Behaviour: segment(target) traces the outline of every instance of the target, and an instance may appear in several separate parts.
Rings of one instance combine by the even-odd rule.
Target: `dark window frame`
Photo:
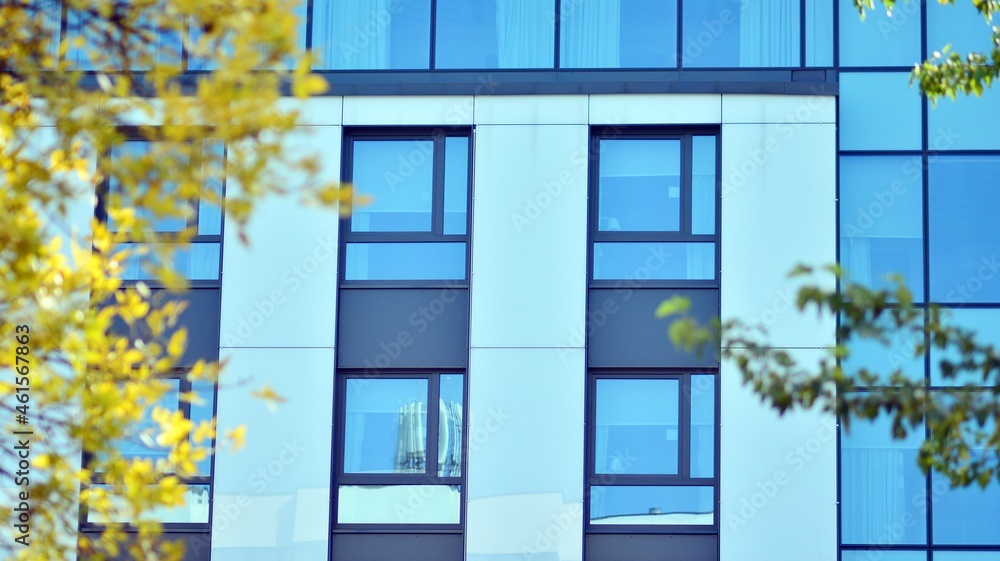
[[[332,458],[331,511],[330,523],[333,533],[363,533],[372,532],[387,533],[462,533],[465,528],[468,467],[468,418],[469,382],[468,371],[463,369],[429,369],[410,368],[406,369],[380,371],[376,375],[364,370],[350,369],[339,370],[336,377],[334,407],[335,426]],[[376,473],[370,474],[346,473],[344,467],[346,443],[346,395],[347,381],[353,379],[371,380],[384,379],[400,379],[427,380],[428,401],[426,443],[425,453],[428,459],[422,473]],[[342,523],[338,521],[339,507],[339,488],[344,485],[379,485],[390,486],[423,485],[458,486],[460,490],[459,521],[453,524],[399,523]],[[433,396],[440,396],[440,379],[441,375],[462,375],[462,451],[461,476],[441,477],[437,475],[439,404]]]
[[[719,370],[715,369],[689,369],[667,368],[645,369],[592,369],[588,371],[586,409],[584,493],[584,534],[706,534],[717,535],[720,530],[720,447],[721,427]],[[596,456],[597,381],[602,379],[619,380],[679,380],[678,443],[678,474],[601,474],[596,472]],[[713,525],[631,524],[595,524],[591,522],[591,495],[593,487],[632,486],[679,487],[686,486],[713,487]],[[714,407],[713,478],[690,477],[691,405],[691,377],[697,375],[710,375],[714,377]]]
[[[215,279],[187,279],[188,288],[221,288],[223,259],[223,242],[226,218],[224,209],[220,210],[219,234],[205,235],[197,232],[200,207],[199,200],[190,200],[193,210],[185,226],[188,230],[194,229],[194,235],[189,238],[187,246],[191,248],[199,244],[216,244],[219,248],[219,263]],[[110,178],[106,177],[98,186],[94,217],[101,223],[109,225],[107,207],[111,189]],[[152,144],[161,140],[157,138],[151,138],[138,127],[128,126],[118,129],[124,136],[121,146],[126,142],[144,142]],[[145,244],[166,243],[174,243],[174,232],[158,232],[153,229],[145,232],[152,239],[144,240],[127,240],[121,243],[141,243]],[[122,288],[129,288],[141,283],[153,288],[163,288],[164,284],[159,279],[144,277],[137,279],[121,279]],[[220,177],[220,196],[225,200],[228,178],[226,173]],[[114,166],[110,150],[101,156],[102,166]],[[228,158],[228,147],[221,143],[223,162]],[[210,130],[206,130],[206,136],[199,142],[212,141]]]
[[[178,478],[187,486],[207,486],[209,494],[208,520],[204,522],[161,522],[164,533],[207,533],[211,531],[214,515],[214,495],[215,453],[209,457],[209,474]],[[140,528],[131,522],[98,523],[88,521],[89,511],[85,503],[81,502],[78,525],[80,533],[112,527],[117,527],[128,533],[136,533]],[[178,395],[193,392],[193,381],[188,377],[189,369],[177,368],[159,378],[165,380],[179,380]],[[191,420],[191,402],[179,398],[178,408],[187,420]],[[211,399],[214,423],[218,407],[218,385],[213,383]],[[90,485],[105,485],[103,473],[94,471]],[[92,460],[93,454],[85,450],[82,457],[82,465],[86,468]],[[216,450],[217,436],[215,436],[208,445],[212,450]],[[81,484],[81,490],[86,489],[89,485]]]
[[[587,258],[589,288],[616,288],[625,283],[641,283],[642,287],[657,288],[719,288],[721,281],[721,165],[721,132],[718,126],[644,126],[627,127],[591,126],[589,154],[590,167],[588,178],[588,251]],[[599,231],[600,179],[600,144],[601,140],[681,140],[681,167],[680,224],[678,232],[658,231]],[[644,280],[628,279],[594,279],[594,244],[608,242],[673,243],[709,242],[715,245],[715,261],[712,279],[648,279]],[[716,149],[715,160],[715,234],[692,234],[692,202],[693,166],[692,144],[694,136],[714,136]]]
[[[431,232],[393,231],[356,232],[351,229],[354,213],[340,220],[339,288],[400,288],[447,287],[468,288],[471,266],[472,191],[474,160],[474,132],[472,127],[345,127],[342,151],[342,181],[347,184],[352,184],[354,169],[354,141],[410,141],[429,140],[433,141],[432,200]],[[465,243],[464,279],[383,279],[347,280],[346,261],[347,246],[352,243]],[[464,234],[444,234],[445,174],[445,142],[448,137],[466,138],[469,144]]]

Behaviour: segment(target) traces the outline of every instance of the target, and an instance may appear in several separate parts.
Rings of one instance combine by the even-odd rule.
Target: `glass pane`
[[[935,472],[932,476],[933,518],[933,540],[936,545],[1000,545],[1000,531],[997,526],[997,522],[1000,518],[1000,486],[994,478],[984,490],[975,484],[967,488],[951,489],[948,480]],[[940,558],[935,554],[935,561]]]
[[[428,69],[430,58],[430,0],[313,0],[312,51],[318,58],[313,68],[340,70],[408,69]]]
[[[106,203],[109,209],[128,208],[135,208],[137,218],[148,222],[151,231],[160,232],[181,232],[188,226],[185,217],[167,216],[157,217],[139,205],[137,199],[147,193],[148,185],[144,183],[140,183],[135,186],[135,192],[127,192],[116,176],[110,176],[109,181],[109,199]],[[151,144],[147,141],[126,141],[112,148],[110,158],[113,166],[118,165],[124,158],[131,162],[149,153]],[[109,213],[108,223],[112,231],[117,231],[118,226]],[[166,191],[172,188],[165,183],[162,188]],[[124,175],[134,175],[128,172],[123,172]]]
[[[681,208],[680,156],[681,149],[679,140],[601,140],[599,146],[600,152],[599,205],[599,231],[679,231]]]
[[[467,229],[467,200],[469,189],[469,139],[465,137],[447,137],[445,141],[444,213],[444,234],[465,234]]]
[[[923,239],[922,164],[919,156],[843,156],[841,160],[840,216],[841,252],[841,263],[851,281],[873,289],[888,289],[892,284],[887,280],[890,274],[902,275],[915,300],[923,301]]]
[[[1000,552],[994,551],[934,551],[933,561],[1000,561]]]
[[[347,243],[345,280],[461,280],[466,278],[466,243],[402,243]]]
[[[800,0],[746,0],[736,3],[707,2],[703,0],[685,0],[683,6],[683,67],[797,67],[800,61]]]
[[[943,311],[948,315],[942,319],[948,325],[974,331],[976,335],[976,341],[980,344],[989,344],[1000,350],[1000,309],[948,309]],[[961,353],[956,349],[950,347],[943,351],[932,346],[930,358],[931,385],[962,385],[968,383],[982,384],[982,375],[978,372],[963,372],[956,378],[947,379],[941,374],[940,361],[945,360],[955,363],[961,359]]]
[[[879,548],[878,549],[849,551],[843,551],[840,556],[841,561],[927,561],[927,554],[922,551],[889,551]]]
[[[489,69],[494,68],[552,68],[554,63],[554,0],[437,0],[435,68]]]
[[[438,438],[438,477],[461,477],[462,468],[463,430],[463,403],[464,389],[463,376],[459,374],[441,374],[440,379],[440,404]]]
[[[202,143],[205,155],[211,159],[205,163],[205,172],[208,179],[204,188],[220,201],[222,197],[225,174],[224,166],[225,146],[221,141],[207,140]],[[222,221],[222,211],[221,206],[203,198],[199,201],[198,218],[198,235],[221,235]]]
[[[161,380],[168,388],[161,398],[147,408],[143,413],[142,419],[137,423],[130,426],[122,439],[116,443],[115,447],[124,459],[150,459],[157,463],[166,460],[169,454],[169,447],[164,447],[157,444],[156,439],[160,432],[159,424],[153,420],[153,410],[157,407],[161,407],[171,411],[177,411],[180,407],[179,395],[180,381],[176,379],[166,379]],[[160,467],[165,470],[165,465]]]
[[[695,478],[704,477],[713,477],[714,473],[715,451],[715,429],[716,425],[715,402],[715,375],[691,375],[691,443],[690,476]]]
[[[361,205],[354,209],[351,220],[351,230],[357,232],[395,231],[430,232],[432,227],[433,181],[433,157],[434,143],[430,140],[412,140],[362,141],[354,141],[353,184],[357,193],[370,196],[372,200],[369,204]]]
[[[615,68],[676,67],[677,7],[675,0],[589,0],[580,2],[562,2],[561,9],[560,66],[564,68]]]
[[[119,50],[108,46],[104,35],[112,28],[106,18],[94,17],[75,10],[66,10],[66,34],[67,46],[65,58],[71,68],[81,70],[122,70],[126,66]],[[150,64],[141,64],[139,58],[147,58],[146,62],[154,61],[159,64],[170,64],[179,65],[182,59],[182,46],[181,35],[175,30],[158,27],[154,28],[155,22],[146,14],[134,20],[137,28],[142,29],[144,35],[152,39],[147,41],[132,33],[128,41],[129,67],[134,70],[149,70]],[[158,7],[147,4],[145,8],[147,14],[152,10],[162,10],[162,6]],[[121,33],[113,33],[112,41],[120,41]],[[77,46],[77,41],[82,39],[82,43]]]
[[[689,525],[712,525],[714,521],[715,501],[713,488],[697,486],[675,487],[629,486],[592,486],[591,490],[590,505],[590,524],[622,524]]]
[[[834,34],[833,23],[833,0],[806,0],[806,26],[805,30],[806,44],[806,66],[815,67],[828,67],[833,65]]]
[[[647,380],[637,379],[598,379],[596,385],[595,471],[601,474],[678,474],[679,434],[679,381],[664,379]]]
[[[715,278],[715,243],[654,243],[635,242],[631,243],[594,243],[594,279],[681,280],[709,280]]]
[[[943,51],[946,45],[951,45],[951,51],[965,55],[971,52],[989,52],[992,48],[992,28],[971,2],[958,2],[953,5],[927,2],[927,51],[929,56],[936,51]]]
[[[845,66],[902,66],[911,67],[921,59],[921,34],[920,7],[924,2],[912,1],[896,3],[891,17],[887,15],[885,8],[879,3],[875,4],[875,9],[867,11],[866,19],[862,22],[857,11],[852,2],[839,1],[839,31],[840,65]]]
[[[694,136],[692,144],[692,234],[716,234],[716,202],[717,198],[716,181],[716,140],[714,136]]]
[[[892,440],[891,435],[891,421],[887,418],[880,418],[873,422],[853,421],[849,431],[842,432],[841,445],[841,508],[842,542],[846,544],[870,544],[875,545],[926,544],[926,480],[916,463],[918,450],[923,440],[923,430],[911,431],[905,440]]]
[[[215,399],[215,387],[213,383],[202,381],[197,381],[192,383],[192,392],[198,396],[198,399],[190,403],[190,418],[196,426],[202,422],[212,422],[215,415],[214,405]],[[197,463],[198,474],[204,476],[211,476],[211,456],[210,456]],[[207,446],[211,445],[211,441],[203,441],[200,446]]]
[[[921,148],[921,100],[917,89],[909,87],[909,73],[840,73],[840,136],[841,150],[897,150],[910,149],[917,150]]]
[[[923,333],[890,332],[889,322],[885,322],[885,328],[891,336],[889,345],[884,345],[876,340],[854,336],[848,344],[850,355],[843,360],[842,365],[844,372],[850,375],[855,375],[859,369],[863,368],[880,375],[879,385],[889,385],[889,374],[898,369],[908,378],[916,381],[924,379],[924,354],[913,356],[916,346],[923,343]]]
[[[345,391],[344,449],[344,472],[349,473],[423,473],[426,469],[427,417],[427,380],[422,378],[402,379],[368,379],[352,378],[347,380]]]
[[[996,210],[1000,205],[1000,189],[997,184],[997,178],[1000,174],[1000,156],[951,156],[932,158],[929,163],[929,222],[930,298],[935,301],[950,303],[1000,303],[1000,279],[996,277],[1000,267],[997,248],[1000,243],[1000,230],[996,226]]]
[[[357,524],[458,524],[460,520],[461,488],[457,486],[429,485],[372,485],[368,486],[339,486],[338,491],[338,501],[337,518],[338,523]]]
[[[132,251],[131,255],[126,259],[123,265],[123,280],[147,280],[155,278],[150,274],[150,268],[160,262],[160,258],[154,252],[154,248],[172,246],[174,247],[169,265],[172,269],[188,280],[218,280],[220,273],[220,243],[195,243],[185,246],[178,244],[169,244],[127,243],[119,245],[119,249]]]
[[[199,485],[189,484],[184,497],[184,505],[180,506],[167,507],[161,506],[153,508],[143,520],[157,521],[161,523],[209,523],[209,506],[212,488],[208,485]],[[88,511],[87,522],[97,524],[120,523],[134,523],[138,521],[128,515],[129,509],[120,495],[116,495],[111,485],[91,485],[95,489],[102,489],[109,493],[112,510],[108,516],[102,516],[93,511]]]
[[[984,122],[997,122],[1000,118],[1000,93],[991,88],[986,88],[981,97],[961,95],[954,100],[944,98],[928,109],[928,148],[934,150],[985,149],[1000,149],[1000,138],[987,127],[982,126]],[[959,6],[947,6],[954,9]]]

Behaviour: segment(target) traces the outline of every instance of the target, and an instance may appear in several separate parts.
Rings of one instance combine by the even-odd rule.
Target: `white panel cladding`
[[[343,124],[349,126],[402,126],[406,125],[421,126],[445,126],[468,125],[472,123],[474,102],[472,96],[385,96],[357,97],[349,96],[344,98],[344,107]]]
[[[672,124],[684,125],[701,124],[717,124],[721,122],[721,96],[716,94],[627,94],[623,95],[590,95],[590,123],[596,125],[627,125]]]
[[[333,347],[335,334],[338,231],[339,218],[336,209],[304,206],[297,194],[270,197],[259,203],[246,230],[250,246],[239,241],[235,227],[226,224],[222,282],[221,347]],[[291,154],[301,155],[318,154],[323,181],[338,181],[340,170],[342,129],[338,126],[322,127],[298,127],[288,139],[287,148]],[[287,185],[294,186],[300,181],[296,174],[280,171],[276,176],[287,180]]]
[[[720,536],[722,561],[765,559],[776,561],[831,561],[837,558],[837,507],[836,503],[837,461],[836,426],[834,417],[814,411],[789,414],[782,417],[762,406],[758,396],[742,385],[740,372],[733,365],[725,365],[721,374],[721,467]],[[795,359],[815,362],[820,358],[822,350],[791,350]]]
[[[588,100],[587,96],[571,95],[547,95],[543,96],[476,96],[474,122],[478,124],[512,124],[533,125],[556,124],[588,124]]]
[[[724,124],[722,128],[722,317],[739,319],[766,327],[771,345],[792,349],[797,358],[815,361],[824,348],[834,344],[834,318],[798,313],[793,309],[797,284],[786,277],[797,263],[821,265],[835,262],[835,124],[805,124],[783,116],[791,106],[761,97],[761,108],[750,107],[746,98],[739,101],[746,116],[783,117],[767,124]],[[837,536],[835,427],[832,419],[811,411],[781,418],[760,404],[759,399],[741,386],[738,372],[726,365],[721,376],[722,407],[720,535],[722,559],[827,560],[836,558]]]
[[[247,559],[326,559],[329,545],[329,505],[332,434],[331,429],[334,361],[334,349],[228,349],[221,358],[230,360],[220,383],[217,418],[220,430],[231,429],[243,423],[246,427],[246,446],[234,453],[221,449],[215,459],[215,470],[212,545],[212,559],[216,561],[243,561]],[[250,396],[251,391],[267,384],[287,400],[272,411],[262,400]]]
[[[834,343],[834,321],[832,317],[795,313],[794,296],[801,281],[789,279],[788,274],[798,263],[819,266],[835,262],[835,125],[739,124],[722,126],[722,314],[766,327],[773,345],[792,347],[827,347]]]
[[[466,541],[468,561],[511,561],[537,558],[567,561],[582,560],[583,518],[584,390],[586,377],[583,349],[472,349],[469,382],[469,406],[470,410]]]
[[[585,125],[485,126],[476,129],[471,296],[471,347],[583,347],[583,338],[573,335],[583,331],[586,295],[587,185],[587,153],[588,129]]]
[[[749,95],[727,94],[722,97],[722,122],[727,124],[734,123],[786,123],[794,125],[808,123],[836,123],[836,101],[834,97],[820,94],[795,96],[789,95]]]

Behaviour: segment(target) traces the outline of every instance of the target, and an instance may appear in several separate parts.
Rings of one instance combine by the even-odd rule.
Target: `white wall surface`
[[[221,358],[229,360],[221,380],[218,398],[218,426],[223,429],[245,424],[247,429],[246,446],[234,454],[220,451],[215,460],[212,560],[219,561],[276,560],[326,560],[329,549],[329,532],[333,402],[334,392],[338,218],[337,211],[303,206],[296,195],[270,197],[259,204],[246,230],[251,245],[242,245],[231,222],[226,224],[222,275]],[[335,181],[340,177],[342,99],[337,97],[287,103],[302,111],[301,124],[288,139],[287,150],[296,155],[319,154],[322,180]],[[249,393],[267,384],[286,400],[273,411]],[[302,178],[286,170],[274,169],[284,187],[296,187]]]
[[[787,279],[787,273],[798,263],[821,265],[835,262],[835,147],[834,98],[817,96],[796,97],[723,96],[722,155],[722,317],[737,317],[766,327],[773,345],[791,350],[798,359],[815,361],[825,348],[834,344],[834,318],[794,312],[794,297],[798,284]],[[722,560],[767,559],[774,561],[834,561],[837,549],[836,484],[837,463],[836,430],[833,418],[812,412],[780,417],[761,406],[759,399],[741,386],[739,373],[727,365],[721,373],[721,473],[720,536]]]

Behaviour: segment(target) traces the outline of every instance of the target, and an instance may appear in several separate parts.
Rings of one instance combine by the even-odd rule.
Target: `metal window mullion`
[[[444,229],[444,203],[445,137],[441,135],[433,137],[432,180],[432,218],[431,233],[438,236],[443,235]]]
[[[683,235],[691,235],[693,230],[693,157],[692,152],[693,142],[691,134],[685,134],[681,140],[680,183],[680,233]]]
[[[690,429],[691,397],[690,393],[691,385],[691,379],[690,374],[685,374],[679,379],[678,406],[678,429],[679,433],[678,444],[679,448],[678,455],[678,474],[686,479],[690,479],[690,452],[691,440]]]
[[[438,474],[438,445],[440,391],[439,374],[432,374],[427,377],[428,384],[427,389],[428,394],[427,413],[425,473],[428,478],[436,478]]]

